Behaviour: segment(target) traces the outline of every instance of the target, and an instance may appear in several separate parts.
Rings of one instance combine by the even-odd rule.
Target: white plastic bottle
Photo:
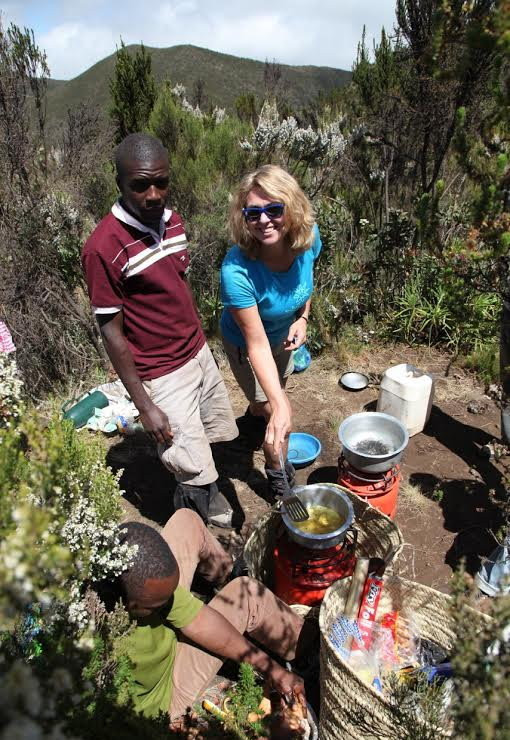
[[[407,429],[410,437],[422,431],[429,418],[433,402],[434,384],[432,376],[407,363],[403,363],[387,369],[382,377],[377,406],[377,411],[389,414],[397,418]]]

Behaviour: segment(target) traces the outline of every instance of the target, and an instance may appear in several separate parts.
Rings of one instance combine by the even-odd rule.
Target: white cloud
[[[192,44],[231,54],[263,60],[269,58],[286,64],[321,65],[350,69],[354,60],[363,25],[367,25],[367,41],[371,44],[372,35],[378,37],[383,24],[388,30],[393,26],[395,0],[322,0],[320,6],[315,6],[307,0],[283,0],[276,5],[257,8],[249,5],[245,7],[233,0],[219,0],[213,4],[204,0],[181,0],[161,2],[155,7],[142,8],[138,0],[124,0],[121,6],[102,0],[75,0],[71,3],[40,1],[37,16],[47,18],[58,17],[58,24],[39,34],[37,23],[33,25],[38,44],[46,50],[53,77],[70,78],[84,71],[94,63],[114,52],[121,36],[126,44],[143,42],[146,46],[167,47],[179,44]],[[14,0],[13,7],[21,5]],[[44,15],[46,5],[48,13]]]
[[[111,30],[78,23],[65,23],[55,27],[37,39],[38,45],[46,50],[51,76],[56,79],[70,79],[78,75],[103,58],[115,51],[115,45],[118,40],[114,36]]]

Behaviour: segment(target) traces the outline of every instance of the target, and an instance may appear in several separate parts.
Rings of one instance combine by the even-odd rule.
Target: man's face
[[[128,211],[143,224],[158,228],[167,201],[169,182],[169,167],[167,158],[160,159],[144,161],[135,160],[125,163],[122,172],[117,179],[117,183],[122,195],[122,202]]]
[[[149,579],[145,580],[141,592],[134,596],[128,598],[126,606],[130,615],[136,619],[145,619],[154,616],[157,612],[162,611],[166,608],[179,582],[179,568],[169,577],[158,579]]]

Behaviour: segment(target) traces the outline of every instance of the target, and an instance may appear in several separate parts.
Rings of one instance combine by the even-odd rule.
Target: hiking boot
[[[285,470],[289,484],[290,488],[293,488],[295,484],[295,478],[296,472],[295,468],[292,463],[287,460],[286,459],[285,466]]]
[[[184,508],[192,510],[196,512],[207,525],[209,509],[209,498],[210,494],[208,486],[199,486],[187,485],[179,482],[174,492],[173,501],[175,510]]]
[[[208,523],[218,527],[227,528],[231,528],[232,524],[233,510],[226,498],[219,490],[216,482],[209,484],[210,495],[209,502]]]
[[[268,494],[270,502],[274,503],[288,493],[288,487],[292,488],[295,482],[295,470],[293,465],[287,461],[285,464],[285,473],[280,469],[271,469],[266,467],[265,471],[268,482]],[[285,478],[288,480],[286,484]]]
[[[211,524],[220,527],[224,527],[228,528],[232,526],[232,521],[233,511],[230,505],[223,495],[219,492],[216,482],[203,486],[196,486],[179,483],[176,488],[174,494],[174,509],[188,508],[196,512],[201,518],[205,524]]]

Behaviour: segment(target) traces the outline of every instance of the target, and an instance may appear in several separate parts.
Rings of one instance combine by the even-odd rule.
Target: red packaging
[[[372,640],[372,626],[375,620],[378,605],[382,591],[384,578],[370,575],[366,579],[362,596],[358,618],[358,624],[365,649],[369,650]]]

